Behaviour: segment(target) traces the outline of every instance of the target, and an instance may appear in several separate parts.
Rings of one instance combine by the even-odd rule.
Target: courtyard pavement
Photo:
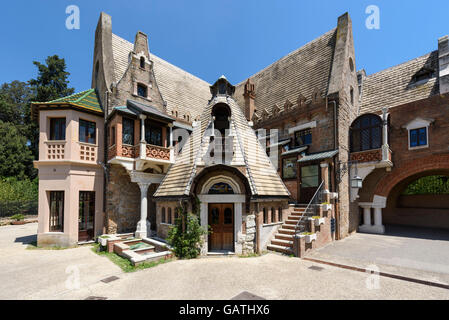
[[[37,224],[28,225],[0,227],[0,299],[85,299],[92,296],[110,299],[230,299],[245,291],[267,299],[449,299],[449,290],[384,277],[380,277],[377,287],[371,275],[275,254],[268,254],[255,258],[220,257],[173,261],[156,267],[131,273],[124,273],[105,257],[101,257],[92,252],[89,246],[64,250],[26,250],[27,243],[35,240]],[[73,287],[74,270],[79,270],[80,288]],[[117,276],[117,280],[107,283],[100,281],[108,276]]]
[[[309,258],[357,267],[365,268],[369,266],[376,266],[380,272],[396,274],[418,279],[449,284],[449,230],[386,225],[386,234],[380,235],[358,233],[343,240],[335,242],[312,253]]]

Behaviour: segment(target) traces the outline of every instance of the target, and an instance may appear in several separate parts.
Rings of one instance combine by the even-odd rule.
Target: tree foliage
[[[449,177],[445,176],[438,175],[429,176],[423,177],[409,184],[403,192],[403,195],[411,195],[434,194],[449,194]]]
[[[27,139],[13,123],[5,122],[0,121],[0,177],[15,177],[19,179],[24,179],[32,174],[33,167],[32,163],[33,159],[32,153],[27,145]]]
[[[201,252],[201,247],[203,243],[202,237],[207,234],[207,231],[202,228],[199,221],[199,201],[197,198],[194,208],[194,213],[188,212],[185,207],[181,206],[176,209],[178,213],[178,217],[175,221],[175,225],[169,230],[167,241],[173,248],[174,253],[178,258],[185,259],[192,259],[197,257]]]

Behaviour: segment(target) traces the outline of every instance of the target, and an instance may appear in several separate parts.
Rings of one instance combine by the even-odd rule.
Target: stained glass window
[[[234,194],[233,188],[228,184],[221,182],[213,185],[209,190],[209,194]]]

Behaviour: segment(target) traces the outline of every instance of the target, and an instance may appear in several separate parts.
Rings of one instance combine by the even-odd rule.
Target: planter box
[[[314,222],[315,226],[319,226],[325,223],[325,218],[320,218],[318,219],[314,219]]]
[[[22,225],[28,223],[25,221],[12,221],[11,224],[14,225]]]
[[[306,243],[310,243],[315,240],[316,240],[317,237],[316,232],[315,234],[309,235],[305,235],[305,241]]]

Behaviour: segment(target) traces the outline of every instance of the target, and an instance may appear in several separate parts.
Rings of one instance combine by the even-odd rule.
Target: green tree
[[[33,95],[33,91],[27,83],[15,80],[10,83],[4,83],[0,88],[0,121],[9,122],[21,127],[28,125],[28,116],[30,112],[29,107],[30,107],[29,103]]]
[[[24,179],[32,174],[33,168],[32,162],[33,158],[32,154],[27,144],[27,140],[26,138],[13,123],[4,122],[0,121],[0,177],[15,177],[19,179]]]
[[[173,252],[178,258],[185,259],[189,259],[196,258],[201,253],[202,237],[207,234],[207,231],[202,228],[199,222],[199,201],[196,197],[196,202],[194,206],[194,213],[187,212],[186,208],[182,206],[177,208],[178,216],[173,227],[169,231],[167,241],[173,248]]]

